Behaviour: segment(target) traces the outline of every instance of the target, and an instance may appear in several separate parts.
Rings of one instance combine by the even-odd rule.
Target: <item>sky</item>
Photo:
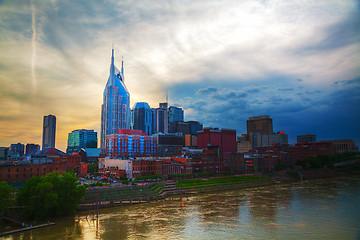
[[[237,136],[246,133],[246,120],[251,116],[268,115],[273,119],[274,131],[283,131],[288,134],[290,143],[296,143],[296,136],[306,133],[317,134],[317,140],[352,139],[360,146],[360,2],[349,0],[320,0],[316,1],[296,0],[254,0],[144,1],[46,0],[40,1],[0,0],[0,146],[8,146],[16,142],[41,144],[43,115],[54,114],[57,118],[56,147],[65,152],[68,133],[76,129],[95,129],[100,139],[100,125],[102,96],[109,74],[112,44],[115,51],[115,64],[120,68],[122,56],[124,60],[125,83],[131,95],[131,107],[137,102],[148,102],[152,108],[165,101],[165,88],[168,92],[170,105],[181,107],[185,110],[185,120],[198,120],[206,127],[228,128],[237,129]]]

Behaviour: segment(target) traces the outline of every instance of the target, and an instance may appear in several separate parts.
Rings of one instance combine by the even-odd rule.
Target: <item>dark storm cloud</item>
[[[351,85],[359,85],[360,83],[360,78],[356,78],[352,80],[348,80],[338,81],[334,82],[334,85],[344,85],[342,86]]]
[[[250,88],[252,89],[248,89],[247,92],[250,93],[258,93],[261,91],[257,88]]]
[[[217,92],[217,89],[215,88],[209,87],[204,89],[200,89],[195,93],[200,94],[211,94]]]
[[[290,81],[286,84],[283,82],[274,83],[274,90],[270,88],[264,88],[259,95],[257,91],[253,94],[244,95],[243,91],[251,91],[259,89],[251,86],[245,86],[240,83],[233,83],[233,88],[223,88],[219,85],[213,85],[217,90],[215,95],[208,95],[194,96],[187,100],[186,106],[190,108],[196,109],[196,119],[208,126],[224,128],[232,128],[237,129],[238,134],[246,133],[246,121],[250,116],[269,115],[273,118],[274,126],[274,131],[285,130],[292,142],[296,141],[296,136],[308,132],[318,135],[318,139],[334,139],[351,138],[359,142],[358,138],[359,133],[360,112],[359,108],[360,104],[360,78],[356,78],[351,80],[341,81],[332,88],[322,90],[309,86],[304,86],[304,89],[295,90]],[[192,119],[193,114],[191,112],[187,117]],[[279,94],[279,89],[290,89],[283,91]],[[230,119],[228,122],[222,119]],[[206,104],[206,107],[199,107]],[[188,88],[191,88],[190,83]],[[251,83],[255,85],[258,83]]]
[[[288,91],[292,91],[295,89],[293,88],[279,88],[278,91],[283,91],[284,92]]]
[[[317,90],[315,91],[311,90],[307,90],[309,91],[305,91],[305,94],[311,95],[314,94],[318,94],[322,91]]]

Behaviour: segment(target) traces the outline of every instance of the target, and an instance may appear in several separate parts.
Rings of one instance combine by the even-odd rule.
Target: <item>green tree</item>
[[[80,199],[84,196],[85,192],[85,188],[80,186],[78,180],[74,174],[67,172],[60,174],[58,172],[54,172],[44,176],[45,180],[53,185],[53,192],[57,194],[58,198],[56,208],[56,215],[64,215],[73,214],[79,206]]]
[[[1,181],[0,184],[0,215],[4,214],[12,204],[13,203],[12,192],[13,191],[12,187],[5,182],[6,181]]]
[[[95,164],[88,166],[87,171],[87,173],[97,173],[98,171],[98,165],[96,162]]]
[[[47,217],[52,215],[51,210],[56,206],[57,198],[57,194],[53,192],[53,187],[51,183],[45,182],[43,177],[33,177],[28,179],[25,184],[17,194],[17,201],[20,205],[24,206],[23,213],[24,216],[30,219],[43,219]]]
[[[71,214],[75,212],[81,199],[85,193],[84,187],[80,186],[78,181],[74,174],[75,173],[66,173],[60,174],[57,172],[53,172],[41,177],[33,177],[26,181],[25,185],[22,188],[17,195],[17,202],[24,207],[23,213],[25,217],[32,219],[43,219],[50,216],[58,216]]]

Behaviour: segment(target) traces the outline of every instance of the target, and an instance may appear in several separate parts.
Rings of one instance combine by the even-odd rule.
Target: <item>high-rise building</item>
[[[153,132],[153,112],[148,103],[144,102],[139,102],[134,105],[132,110],[131,112],[131,116],[132,122],[131,120],[132,129],[136,130],[140,130],[147,133],[150,136]]]
[[[172,133],[181,133],[185,136],[186,134],[197,135],[198,131],[204,130],[203,129],[203,125],[200,123],[196,121],[187,121],[189,122],[175,121],[177,122],[172,122],[170,123],[169,132]]]
[[[187,122],[177,121],[175,122],[171,122],[169,128],[169,133],[182,133],[184,137],[186,134],[190,134],[190,126]]]
[[[23,156],[24,154],[24,144],[18,143],[16,144],[11,144],[10,147],[10,158],[15,159],[16,159]]]
[[[178,121],[183,122],[184,120],[184,113],[183,109],[178,107],[172,106],[170,106],[168,110],[169,120],[169,124],[173,122],[177,122]]]
[[[67,151],[66,149],[67,154],[71,154],[75,152],[79,152],[81,148],[97,148],[97,134],[98,133],[93,130],[81,129],[77,130],[74,130],[70,133],[68,135],[68,140]]]
[[[261,136],[261,140],[262,146],[270,146],[274,144],[282,145],[284,144],[288,144],[288,135],[283,132],[284,131],[280,131],[277,133],[275,133],[263,135]]]
[[[42,148],[43,150],[47,148],[54,148],[55,146],[55,142],[56,124],[56,117],[53,115],[47,115],[49,116],[44,116],[43,125],[43,131]]]
[[[0,147],[0,160],[4,160],[8,159],[9,155],[9,147]]]
[[[196,121],[188,121],[187,123],[189,124],[190,128],[190,134],[193,135],[197,135],[199,131],[202,131],[203,130],[203,126],[200,122]]]
[[[249,117],[249,120],[247,120],[247,135],[251,143],[252,147],[257,147],[261,146],[261,135],[268,135],[273,133],[273,123],[271,118],[267,115],[265,115],[261,116]]]
[[[273,123],[271,118],[267,115],[262,115],[264,116],[260,116],[250,117],[247,121],[247,134],[249,135],[252,133],[268,134],[272,134],[273,132]]]
[[[298,135],[297,138],[297,143],[306,142],[316,142],[316,135],[308,133],[303,134],[305,135]]]
[[[39,152],[40,152],[40,145],[36,144],[27,144],[26,147],[26,154],[24,155],[28,156],[36,154]]]
[[[101,118],[101,149],[104,153],[106,149],[106,136],[110,134],[115,134],[118,129],[130,129],[131,116],[130,115],[130,95],[127,89],[125,84],[123,62],[122,63],[121,71],[115,66],[114,61],[114,49],[112,49],[112,53],[110,69],[110,74],[106,86],[104,90],[103,99],[102,111]]]
[[[167,103],[160,103],[159,106],[160,107],[155,110],[156,130],[154,131],[157,132],[168,133],[169,124],[168,123],[168,107]]]

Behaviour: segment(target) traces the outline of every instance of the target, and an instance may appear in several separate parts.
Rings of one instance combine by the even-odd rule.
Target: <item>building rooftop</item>
[[[138,102],[134,104],[133,109],[133,110],[137,108],[140,108],[151,109],[149,105],[147,104],[149,103],[143,102]]]

